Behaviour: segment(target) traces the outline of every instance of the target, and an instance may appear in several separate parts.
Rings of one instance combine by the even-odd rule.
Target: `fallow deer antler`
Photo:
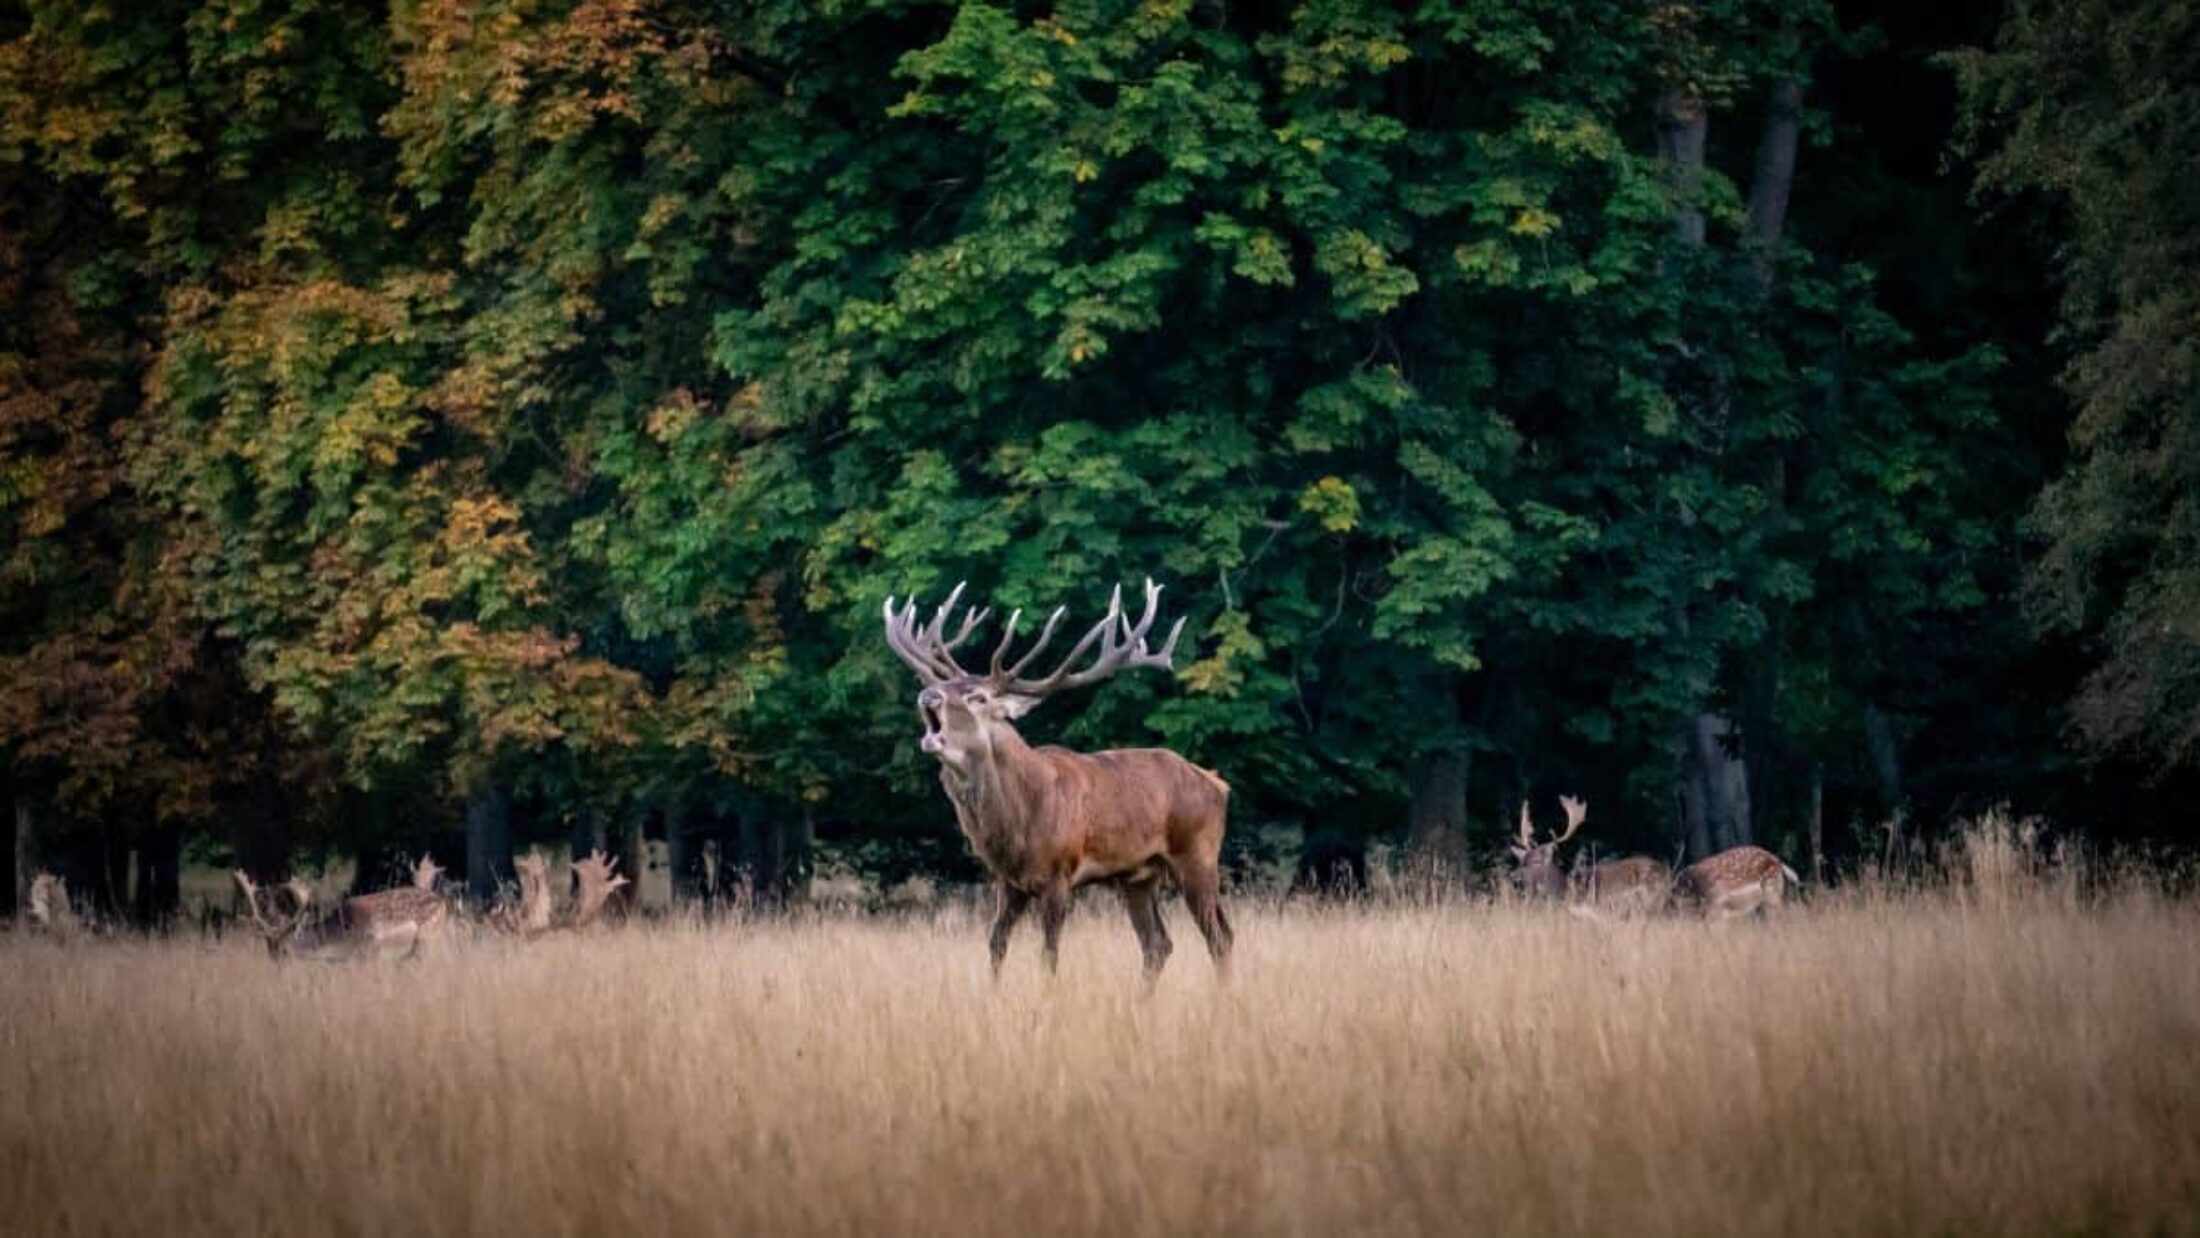
[[[1568,796],[1561,796],[1560,802],[1567,819],[1567,827],[1564,833],[1553,840],[1553,845],[1562,844],[1579,831],[1586,817],[1586,806],[1583,800]]]
[[[616,874],[617,859],[606,857],[601,850],[592,852],[586,860],[573,860],[572,869],[581,886],[573,917],[573,927],[584,927],[594,922],[613,893],[621,887],[631,883],[628,877]]]

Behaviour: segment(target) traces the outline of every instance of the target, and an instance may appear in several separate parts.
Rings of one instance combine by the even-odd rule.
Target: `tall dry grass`
[[[627,931],[533,945],[471,944],[413,964],[275,966],[251,943],[0,943],[0,1213],[14,1233],[1349,1233],[1722,1234],[2196,1232],[2200,1223],[2200,913],[2144,893],[2087,903],[2011,874],[1982,851],[1979,874],[1948,891],[1823,899],[1762,924],[1590,923],[1532,908],[1475,905],[1316,910],[1241,905],[1235,982],[1218,987],[1179,906],[1169,912],[1179,951],[1158,993],[1141,997],[1132,937],[1104,891],[1071,926],[1059,979],[1046,980],[1027,936],[998,988],[987,980],[981,925],[964,916]]]

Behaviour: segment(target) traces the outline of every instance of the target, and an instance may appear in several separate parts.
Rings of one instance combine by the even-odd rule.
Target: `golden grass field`
[[[1236,975],[1220,987],[1179,903],[1168,908],[1178,952],[1157,992],[1141,995],[1135,946],[1110,893],[1090,891],[1069,931],[1059,978],[1041,974],[1035,934],[1020,937],[998,988],[987,977],[982,925],[969,914],[624,929],[533,943],[459,942],[414,963],[273,964],[253,941],[0,941],[0,1200],[9,1233],[1046,1234],[2036,1234],[2200,1232],[2200,910],[2142,889],[2101,896],[1960,886],[1906,895],[1827,895],[1764,922],[1605,924],[1498,902],[1327,910],[1239,901]]]

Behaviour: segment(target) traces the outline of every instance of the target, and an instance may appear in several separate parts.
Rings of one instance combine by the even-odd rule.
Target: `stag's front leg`
[[[1048,972],[1053,975],[1057,971],[1060,936],[1070,908],[1072,895],[1071,886],[1065,881],[1058,881],[1045,889],[1039,897],[1041,924],[1044,937],[1044,957]]]
[[[1030,907],[1033,897],[1003,882],[998,885],[997,909],[990,933],[989,944],[993,974],[997,980],[1004,961],[1013,929]]]

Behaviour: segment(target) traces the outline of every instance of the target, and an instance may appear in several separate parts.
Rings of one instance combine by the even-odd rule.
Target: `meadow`
[[[51,943],[13,934],[0,941],[0,1196],[12,1233],[793,1233],[1576,1234],[2191,1233],[2200,1225],[2200,910],[2143,880],[2082,889],[1990,870],[1943,883],[1830,890],[1764,921],[1599,923],[1506,901],[1380,902],[1338,907],[1240,899],[1235,974],[1219,984],[1178,903],[1167,912],[1179,948],[1157,990],[1141,992],[1135,945],[1112,894],[1088,892],[1051,980],[1025,935],[996,985],[972,911],[633,927],[526,943],[464,939],[415,962],[276,965],[247,937]]]

